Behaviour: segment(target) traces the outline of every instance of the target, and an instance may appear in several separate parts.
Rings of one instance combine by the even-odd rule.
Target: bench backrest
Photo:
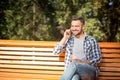
[[[98,65],[100,69],[100,76],[98,78],[101,80],[120,80],[120,43],[118,42],[100,42],[99,44],[101,51],[102,56],[102,60],[100,64]],[[64,57],[65,55],[63,52],[61,55],[60,53],[59,59],[62,63],[64,61]]]
[[[40,41],[29,41],[7,40],[0,40],[0,79],[3,80],[17,80],[21,79],[30,80],[38,79],[45,80],[58,80],[63,71],[64,67],[63,68],[64,63],[63,62],[59,62],[59,56],[52,53],[54,45],[56,44],[56,42]]]
[[[57,42],[47,41],[28,41],[10,40],[0,40],[0,79],[3,80],[20,80],[18,79],[27,80],[38,80],[59,80],[59,78],[61,75],[64,69],[64,53],[63,53],[59,55],[54,55],[52,52],[53,48]],[[120,80],[120,43],[112,42],[113,43],[107,42],[100,42],[99,44],[101,49],[102,55],[102,61],[99,65],[100,69],[100,74],[99,79],[102,80]]]

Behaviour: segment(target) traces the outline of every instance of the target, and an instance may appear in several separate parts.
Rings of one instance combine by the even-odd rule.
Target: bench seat
[[[58,80],[64,69],[64,62],[59,62],[59,55],[55,55],[52,53],[53,49],[54,46],[56,42],[33,41],[29,41],[11,40],[0,40],[0,79],[3,80]]]

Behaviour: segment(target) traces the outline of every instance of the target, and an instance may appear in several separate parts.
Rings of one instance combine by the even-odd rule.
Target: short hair
[[[72,22],[74,20],[80,20],[80,22],[84,25],[85,25],[85,21],[83,17],[80,17],[76,16],[72,18],[71,21]]]

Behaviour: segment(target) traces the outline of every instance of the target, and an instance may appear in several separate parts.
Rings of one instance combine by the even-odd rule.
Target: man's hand
[[[64,33],[64,37],[62,37],[67,39],[70,38],[71,34],[71,30],[69,29],[67,29]]]
[[[68,38],[70,38],[71,34],[71,33],[70,29],[68,29],[64,32],[64,36],[63,37],[59,43],[60,46],[63,46]]]

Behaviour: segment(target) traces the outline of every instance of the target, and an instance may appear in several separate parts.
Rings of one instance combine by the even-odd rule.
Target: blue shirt
[[[98,73],[98,69],[97,66],[95,66],[98,62],[99,64],[101,60],[101,54],[99,46],[95,38],[91,37],[93,36],[86,35],[85,38],[83,46],[85,55],[86,55],[87,60],[91,61],[90,62],[90,65],[94,66],[97,68],[96,71],[97,72],[96,75]],[[65,46],[60,46],[58,43],[53,50],[54,55],[55,54],[58,54],[65,50],[66,50],[65,59],[65,70],[68,66],[68,63],[69,65],[71,61],[70,58],[71,60],[71,55],[73,51],[74,40],[73,36],[69,38],[64,45]]]

